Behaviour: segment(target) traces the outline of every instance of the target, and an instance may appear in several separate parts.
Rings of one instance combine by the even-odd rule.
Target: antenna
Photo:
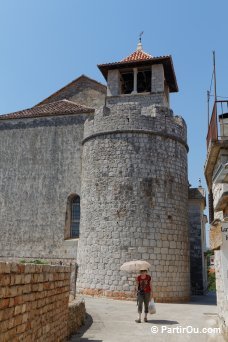
[[[208,109],[207,107],[208,111],[208,127],[209,129],[210,121],[210,91],[207,91],[207,99]]]
[[[216,79],[216,68],[215,55],[215,51],[213,51],[213,65],[214,81],[214,100],[217,101],[217,94]]]
[[[215,51],[213,51],[213,67],[214,83],[214,103],[215,115],[216,133],[218,137],[218,124],[217,120],[218,122],[217,113],[217,94],[216,77],[216,68],[215,55]]]

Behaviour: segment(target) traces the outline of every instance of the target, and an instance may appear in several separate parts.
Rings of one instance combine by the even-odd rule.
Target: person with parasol
[[[137,291],[137,298],[138,312],[139,316],[137,320],[136,321],[137,323],[141,323],[141,318],[143,306],[144,303],[144,321],[147,322],[147,316],[149,309],[149,302],[151,306],[151,310],[150,313],[155,313],[154,301],[151,301],[152,297],[153,299],[153,294],[151,277],[148,273],[148,269],[149,269],[151,265],[148,262],[140,260],[135,260],[137,261],[132,261],[124,263],[121,267],[120,269],[124,271],[136,273],[140,272],[140,274],[136,277]]]

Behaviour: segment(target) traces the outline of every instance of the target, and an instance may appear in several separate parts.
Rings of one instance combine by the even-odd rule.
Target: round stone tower
[[[170,302],[188,301],[190,292],[189,261],[188,212],[187,144],[186,139],[186,124],[181,117],[174,116],[169,107],[169,92],[178,91],[176,80],[171,57],[153,57],[145,53],[139,44],[138,50],[121,62],[99,66],[108,83],[106,105],[95,113],[94,119],[85,122],[82,163],[81,210],[80,235],[78,249],[79,270],[77,288],[78,292],[86,294],[104,295],[119,298],[128,298],[135,297],[135,284],[134,275],[120,271],[120,266],[127,261],[141,259],[148,261],[152,266],[150,272],[152,276],[154,297],[157,301]]]

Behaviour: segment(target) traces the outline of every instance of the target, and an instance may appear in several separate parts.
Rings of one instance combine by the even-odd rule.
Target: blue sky
[[[0,113],[6,113],[33,106],[83,73],[104,83],[105,81],[96,66],[99,63],[117,61],[128,55],[135,50],[139,33],[144,30],[143,41],[143,47],[145,51],[155,56],[172,54],[179,88],[179,93],[171,95],[171,106],[175,114],[183,116],[187,123],[188,128],[189,158],[189,180],[192,186],[197,186],[199,177],[205,187],[203,170],[206,154],[207,110],[206,92],[210,85],[212,69],[212,50],[216,50],[218,95],[228,96],[227,67],[228,46],[227,41],[227,24],[228,2],[219,0],[215,3],[211,0],[165,0],[161,1],[147,0],[135,1],[100,0],[0,0]]]

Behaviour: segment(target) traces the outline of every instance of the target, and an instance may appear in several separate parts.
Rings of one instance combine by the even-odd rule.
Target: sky
[[[207,109],[207,101],[206,92],[210,87],[212,71],[212,50],[216,51],[217,94],[228,98],[227,65],[228,48],[227,39],[227,22],[228,4],[227,0],[203,0],[165,0],[161,1],[147,0],[0,0],[0,113],[3,114],[31,107],[79,76],[84,74],[101,82],[106,83],[96,64],[118,61],[130,54],[136,49],[139,33],[145,31],[142,38],[143,50],[155,56],[172,55],[179,89],[178,93],[171,94],[171,107],[176,115],[180,115],[185,119],[188,129],[188,143],[190,150],[188,155],[189,171],[189,182],[194,187],[198,187],[200,177],[203,185],[206,189],[203,169],[206,157]]]

